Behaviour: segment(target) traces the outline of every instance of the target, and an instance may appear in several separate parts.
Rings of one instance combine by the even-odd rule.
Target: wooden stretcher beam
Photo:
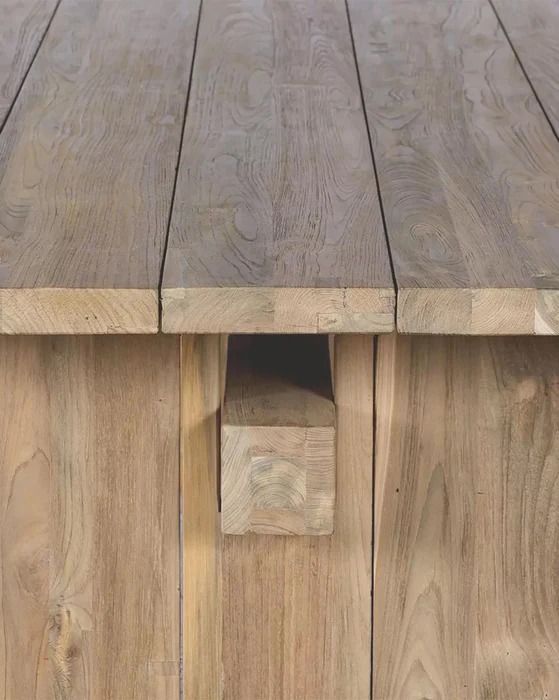
[[[336,440],[335,413],[327,336],[289,336],[232,336],[229,341],[226,388],[222,418],[221,473],[222,528],[225,533],[240,534],[251,532],[265,534],[327,535],[332,533],[334,525]]]

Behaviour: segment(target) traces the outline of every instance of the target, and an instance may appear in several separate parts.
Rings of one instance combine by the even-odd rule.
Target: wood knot
[[[70,609],[59,603],[51,617],[49,640],[49,649],[55,685],[59,691],[70,689],[72,681],[72,668],[74,660],[80,656],[81,650],[81,628]]]

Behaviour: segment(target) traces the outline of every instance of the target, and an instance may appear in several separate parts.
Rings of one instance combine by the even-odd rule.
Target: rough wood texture
[[[526,80],[487,0],[377,0],[348,0],[352,24],[398,289],[398,330],[409,333],[510,334],[559,334],[559,145]]]
[[[559,344],[556,339],[427,338],[395,336],[379,340],[376,408],[377,430],[375,493],[376,527],[374,630],[374,700],[512,700],[539,700],[559,697],[559,464]]]
[[[508,34],[522,64],[557,134],[559,134],[559,0],[499,0],[491,0]]]
[[[221,466],[221,503],[223,532],[230,534],[258,533],[262,534],[327,535],[333,532],[336,479],[336,426],[328,341],[326,336],[232,336],[229,340],[226,388],[222,415]]]
[[[122,289],[36,289],[0,289],[0,334],[13,335],[29,334],[40,335],[66,334],[68,335],[97,334],[154,333],[158,331],[158,290]]]
[[[325,332],[386,332],[392,324],[386,313],[393,310],[393,286],[345,7],[343,0],[205,0],[203,9],[163,284],[163,328],[169,332],[256,332],[245,324],[257,323],[261,332],[315,332],[318,325]],[[299,296],[295,319],[282,326],[275,311],[291,307],[288,299],[302,288],[310,291]],[[362,300],[356,315],[345,299],[356,288]],[[241,315],[240,326],[232,326],[232,314]]]
[[[284,537],[260,535],[228,536],[223,537],[223,660],[225,700],[253,699],[264,700],[306,699],[335,700],[364,700],[370,697],[372,504],[373,340],[365,336],[343,336],[336,339],[334,384],[337,410],[338,445],[337,452],[338,483],[335,532],[332,537]]]
[[[223,696],[222,661],[221,524],[218,510],[219,476],[219,436],[218,421],[222,395],[226,352],[222,338],[215,336],[183,336],[181,340],[181,487],[183,530],[183,682],[184,700],[220,700]]]
[[[135,700],[178,700],[179,671],[178,452],[178,339],[160,336],[126,340],[122,338],[0,338],[0,590],[0,686],[3,700],[97,700],[104,698]]]
[[[57,0],[2,0],[0,30],[0,130],[18,92],[57,5]]]
[[[163,0],[154,4],[138,0],[63,0],[0,138],[0,333],[75,333],[156,332],[158,325],[157,291],[177,160],[199,1]]]
[[[389,333],[395,326],[394,289],[315,289],[261,288],[257,290],[245,287],[236,289],[200,288],[162,291],[163,305],[162,330],[168,333],[178,333],[186,324],[192,333],[366,333],[375,327],[377,333]]]

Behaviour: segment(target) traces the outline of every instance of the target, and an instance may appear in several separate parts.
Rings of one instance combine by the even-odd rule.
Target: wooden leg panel
[[[181,488],[183,532],[183,679],[185,700],[220,700],[222,696],[222,626],[221,527],[218,508],[219,478],[219,414],[224,382],[225,347],[223,338],[218,335],[190,335],[181,337]]]
[[[183,502],[185,510],[184,565],[185,696],[186,700],[365,700],[370,697],[372,509],[373,339],[365,336],[337,337],[334,374],[338,439],[337,495],[335,530],[333,536],[221,535],[216,510],[217,476],[216,414],[219,397],[212,378],[219,376],[220,357],[217,336],[203,339],[183,338],[183,407],[186,412],[190,401],[194,402],[195,426],[183,417],[183,430],[196,436],[195,449],[186,445],[187,435],[183,438]]]
[[[377,414],[374,642],[374,700],[539,700],[559,697],[559,349],[558,339],[409,337],[393,336],[379,339]]]
[[[0,696],[6,700],[96,700],[112,698],[119,700],[178,700],[179,681],[178,462],[178,338],[152,336],[127,338],[99,337],[4,337],[0,339],[0,516],[2,524],[0,546]]]

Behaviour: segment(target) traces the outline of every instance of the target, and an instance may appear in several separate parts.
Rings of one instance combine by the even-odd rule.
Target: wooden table
[[[559,340],[559,249],[559,4],[552,0],[214,0],[2,0],[0,12],[0,695],[3,700],[523,700],[559,699]]]

